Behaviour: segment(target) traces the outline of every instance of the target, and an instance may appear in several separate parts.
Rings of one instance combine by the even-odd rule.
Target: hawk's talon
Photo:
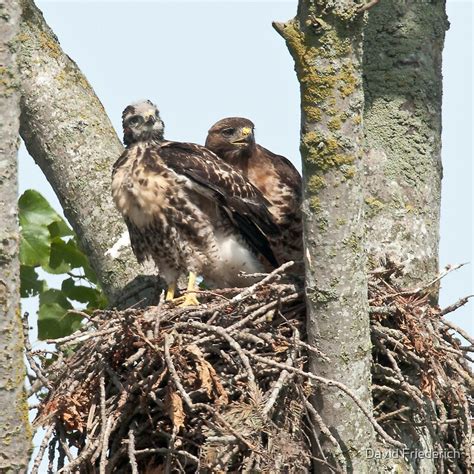
[[[198,306],[200,303],[197,297],[195,292],[196,286],[196,276],[197,276],[194,272],[190,272],[189,275],[187,291],[183,296],[175,298],[174,296],[176,288],[176,284],[174,283],[169,285],[166,295],[165,301],[175,304],[180,307]]]
[[[197,306],[201,304],[197,298],[195,293],[187,293],[183,295],[169,300],[166,300],[166,302],[171,304],[177,307],[184,307]]]
[[[197,306],[201,304],[197,298],[196,293],[192,292],[194,293],[187,293],[179,299],[183,299],[183,302],[178,304],[179,307],[182,307]]]
[[[179,304],[180,307],[195,306],[200,304],[198,300],[194,291],[196,288],[196,278],[197,276],[195,272],[191,271],[190,270],[189,274],[187,290],[186,294],[184,295],[184,299],[183,303]]]

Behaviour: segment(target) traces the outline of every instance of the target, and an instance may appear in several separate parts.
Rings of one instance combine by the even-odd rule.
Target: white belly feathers
[[[247,278],[238,277],[239,272],[243,272],[248,274],[265,272],[263,265],[241,240],[231,235],[224,235],[216,232],[215,236],[218,249],[219,258],[215,263],[214,271],[212,275],[207,275],[207,282],[214,286],[221,287],[223,283],[227,286],[241,287],[253,282]]]

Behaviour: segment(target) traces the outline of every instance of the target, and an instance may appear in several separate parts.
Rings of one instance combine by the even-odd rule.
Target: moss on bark
[[[371,11],[366,29],[364,44],[364,87],[366,99],[364,114],[367,155],[366,166],[367,182],[368,250],[375,264],[385,256],[409,263],[401,282],[407,286],[431,279],[438,271],[439,216],[442,170],[440,154],[441,144],[441,104],[442,92],[441,57],[447,23],[444,1],[407,3],[400,0],[389,0],[383,2]],[[385,205],[376,207],[373,199]]]
[[[274,26],[284,38],[295,61],[295,69],[301,86],[301,151],[303,163],[304,195],[304,229],[306,264],[306,293],[308,305],[308,340],[329,356],[329,363],[313,358],[311,362],[312,370],[319,375],[344,382],[358,392],[371,410],[370,383],[371,350],[367,304],[367,282],[365,268],[364,240],[362,175],[362,124],[363,102],[361,61],[363,18],[355,13],[359,6],[354,2],[318,2],[300,1],[296,19]],[[345,451],[338,453],[323,435],[321,443],[328,458],[355,472],[369,472],[374,465],[362,454],[376,443],[372,427],[356,408],[332,389],[318,391],[314,404],[322,414],[324,421],[342,442]]]

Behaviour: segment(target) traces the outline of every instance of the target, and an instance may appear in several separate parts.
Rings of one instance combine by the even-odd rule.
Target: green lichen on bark
[[[4,66],[0,66],[0,95],[3,97],[9,97],[12,93],[16,91],[17,87],[16,79],[13,69]]]
[[[316,174],[313,174],[309,179],[307,184],[307,188],[308,188],[310,192],[316,192],[323,188],[327,185],[325,180],[323,177]]]
[[[342,123],[341,117],[339,116],[338,116],[331,118],[328,122],[328,127],[330,131],[335,132],[336,132],[341,129]]]
[[[302,128],[301,145],[301,152],[303,159],[303,169],[305,177],[317,175],[322,179],[326,173],[335,171],[342,176],[331,178],[327,185],[338,185],[342,180],[354,177],[357,168],[352,166],[356,160],[358,144],[347,138],[347,130],[361,125],[360,114],[354,114],[360,107],[360,99],[354,94],[361,84],[361,79],[352,63],[351,57],[354,53],[354,44],[353,29],[360,28],[360,19],[353,14],[353,7],[342,9],[329,21],[321,15],[316,6],[309,4],[308,9],[308,19],[302,29],[298,17],[276,28],[285,39],[295,61],[295,68],[301,87],[302,108],[307,126]],[[315,188],[314,183],[308,182],[305,190],[310,196],[310,206],[316,213],[320,210],[318,194],[319,190]],[[346,101],[351,103],[348,107],[341,107],[341,103]],[[347,23],[349,16],[351,21]]]
[[[315,131],[309,131],[302,135],[300,147],[302,154],[306,159],[307,165],[313,165],[318,172],[326,172],[330,170],[336,169],[342,172],[344,165],[350,165],[355,161],[355,157],[349,152],[353,151],[348,144],[345,144],[342,138],[334,133],[328,132]]]
[[[366,169],[368,196],[376,196],[385,206],[376,208],[367,201],[366,211],[368,218],[368,251],[375,256],[375,262],[385,255],[400,261],[410,262],[401,282],[405,285],[418,284],[433,277],[438,271],[439,214],[442,170],[440,157],[441,137],[441,55],[447,23],[444,1],[406,3],[400,0],[390,0],[383,2],[371,12],[365,33],[364,48],[364,89],[366,98],[364,116],[368,154]]]
[[[369,266],[378,267],[385,258],[405,262],[403,274],[394,277],[401,286],[417,286],[431,280],[438,271],[439,216],[442,170],[440,157],[441,135],[441,108],[442,88],[441,61],[445,30],[448,25],[443,0],[428,2],[405,2],[401,0],[385,0],[371,11],[365,31],[364,48],[364,85],[365,99],[364,122],[367,153],[366,160],[367,192],[365,197],[367,226],[367,247],[369,254]],[[401,436],[414,449],[427,450],[435,440],[431,439],[431,428],[420,423],[415,429],[409,426]],[[433,472],[437,469],[429,458],[416,463],[412,460],[411,472]],[[403,473],[409,469],[404,465]]]
[[[306,264],[306,292],[308,303],[308,341],[330,356],[331,363],[313,359],[310,366],[319,375],[343,381],[363,396],[364,400],[370,408],[370,364],[371,360],[367,298],[362,210],[363,202],[362,185],[362,122],[363,102],[361,65],[362,53],[362,16],[354,14],[358,7],[355,2],[320,2],[300,1],[297,18],[274,26],[284,38],[295,61],[295,69],[300,83],[302,115],[300,150],[302,156],[304,188],[304,217]],[[331,447],[323,440],[324,449],[342,465],[350,458],[354,469],[368,473],[370,463],[359,454],[375,442],[372,428],[348,402],[329,390],[318,393],[324,421],[341,436],[346,450],[345,454],[331,452]],[[336,412],[331,408],[338,405]]]
[[[385,208],[385,204],[376,198],[372,196],[367,196],[365,199],[366,207],[367,205],[366,211],[366,215],[367,217],[371,217]]]

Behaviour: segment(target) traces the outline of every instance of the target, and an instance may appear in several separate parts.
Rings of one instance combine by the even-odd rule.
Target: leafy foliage
[[[28,190],[19,198],[19,217],[21,229],[20,258],[21,297],[39,296],[38,327],[38,337],[42,339],[63,337],[75,331],[81,324],[81,316],[67,312],[75,307],[73,301],[85,306],[84,311],[88,312],[106,307],[107,301],[98,284],[96,276],[89,263],[85,254],[80,250],[77,239],[72,230],[60,215],[55,211],[41,194],[33,190]],[[51,274],[67,276],[63,281],[60,289],[49,289],[45,280],[40,278],[39,269]]]

